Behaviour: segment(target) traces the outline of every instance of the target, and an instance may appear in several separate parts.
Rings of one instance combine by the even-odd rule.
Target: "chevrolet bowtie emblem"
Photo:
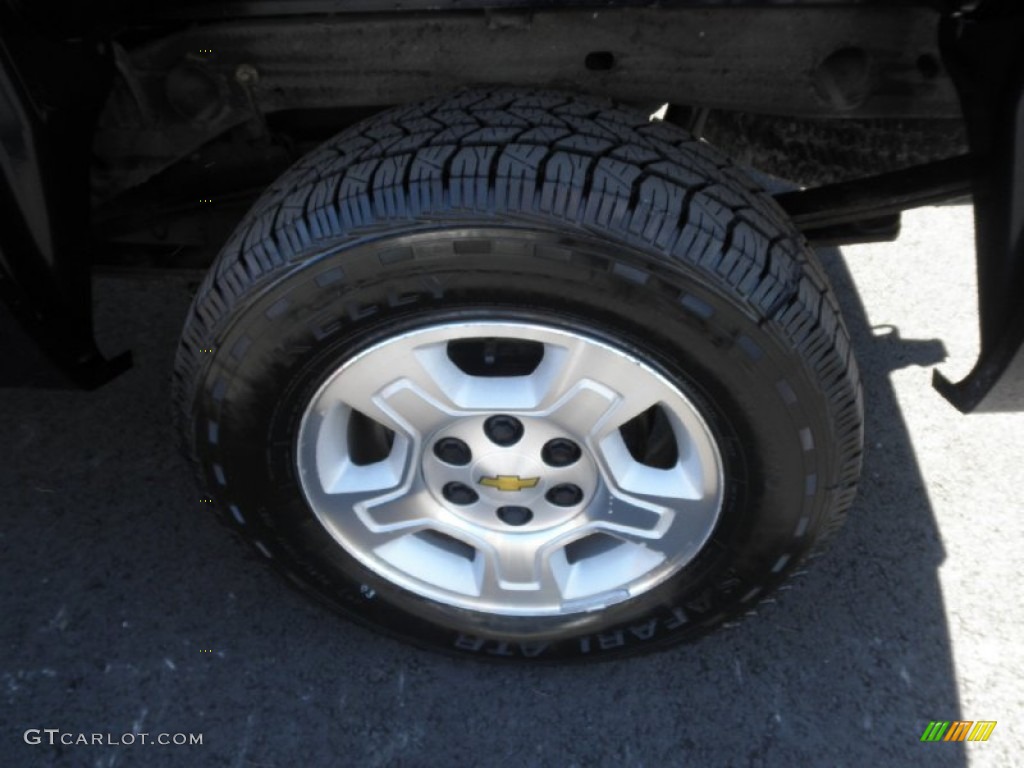
[[[479,481],[481,485],[496,489],[500,491],[519,491],[528,488],[532,488],[536,486],[540,479],[539,477],[529,478],[520,478],[519,476],[503,475],[498,475],[494,477],[481,477]]]

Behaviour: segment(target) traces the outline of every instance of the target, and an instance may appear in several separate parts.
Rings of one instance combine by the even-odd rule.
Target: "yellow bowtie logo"
[[[520,478],[519,476],[505,475],[498,475],[494,477],[483,477],[478,481],[481,485],[503,491],[519,491],[528,488],[532,488],[536,486],[540,479],[539,477],[529,478]]]

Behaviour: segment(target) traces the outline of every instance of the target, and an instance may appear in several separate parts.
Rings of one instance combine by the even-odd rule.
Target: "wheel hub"
[[[582,512],[588,499],[592,499],[600,479],[597,467],[589,453],[578,447],[579,436],[569,436],[542,419],[513,417],[505,413],[456,418],[425,441],[432,449],[422,451],[422,472],[425,484],[436,500],[467,524],[511,535],[541,530],[564,524]],[[576,497],[566,504],[564,491],[558,503],[548,498],[552,489],[574,488]],[[546,449],[551,442],[561,449],[556,467],[544,460],[553,456]],[[445,491],[454,484],[472,491],[475,499]],[[517,435],[514,441],[506,440],[511,433]],[[496,423],[503,431],[495,431]],[[512,507],[527,511],[511,511]]]

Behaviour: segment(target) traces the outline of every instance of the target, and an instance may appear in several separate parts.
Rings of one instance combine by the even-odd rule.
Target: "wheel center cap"
[[[535,487],[541,478],[520,478],[519,476],[503,475],[499,475],[494,477],[484,477],[480,479],[479,483],[485,486],[508,492],[513,491],[519,491],[529,488]]]
[[[527,504],[543,493],[546,487],[543,468],[531,458],[507,451],[494,451],[480,458],[471,468],[473,486],[481,496],[498,505],[509,504],[520,505]]]

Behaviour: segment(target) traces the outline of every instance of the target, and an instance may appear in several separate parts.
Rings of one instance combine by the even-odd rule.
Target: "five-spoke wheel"
[[[381,577],[428,598],[467,609],[512,615],[550,615],[597,609],[636,596],[670,577],[699,551],[716,525],[724,483],[719,452],[703,418],[689,399],[649,365],[608,344],[567,330],[525,323],[475,322],[438,325],[383,341],[344,364],[327,379],[309,403],[300,428],[298,460],[303,491],[321,523],[350,554]],[[366,454],[366,443],[380,446],[375,456]]]

